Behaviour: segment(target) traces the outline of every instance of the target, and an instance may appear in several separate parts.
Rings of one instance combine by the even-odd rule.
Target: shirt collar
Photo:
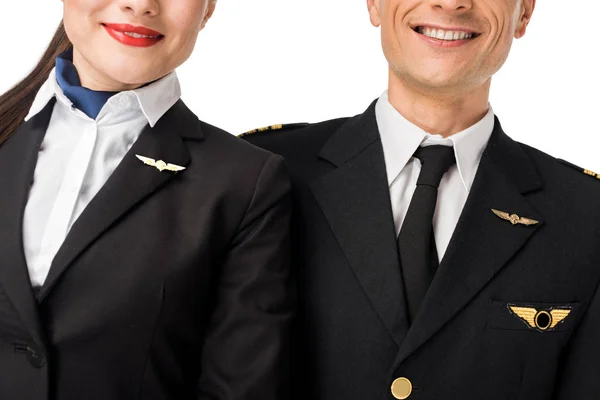
[[[97,118],[98,121],[105,114],[111,112],[118,112],[119,107],[106,107],[122,104],[126,104],[121,99],[125,97],[134,97],[137,101],[127,106],[129,110],[133,107],[137,107],[144,115],[151,127],[154,127],[160,118],[178,101],[181,96],[181,90],[177,74],[173,71],[157,81],[134,90],[123,91],[111,97],[104,106]],[[51,72],[48,78],[39,90],[25,119],[27,121],[40,112],[54,96],[58,101],[69,107],[74,107],[72,103],[65,95],[57,82],[55,67]]]
[[[473,183],[483,152],[492,133],[495,121],[493,110],[489,107],[487,114],[478,122],[472,126],[447,138],[437,135],[429,134],[406,119],[390,104],[387,90],[379,99],[376,105],[376,118],[382,142],[388,179],[388,186],[392,184],[410,160],[419,146],[438,145],[453,146],[457,163],[458,171],[465,190],[469,192]]]

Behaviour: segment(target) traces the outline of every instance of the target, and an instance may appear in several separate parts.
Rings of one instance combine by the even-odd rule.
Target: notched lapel
[[[0,146],[0,187],[2,191],[0,198],[0,262],[0,284],[26,327],[38,342],[42,343],[43,338],[37,305],[32,289],[24,253],[23,240],[23,217],[37,162],[39,150],[49,123],[55,103],[53,98],[41,112],[28,121],[21,124],[6,142]],[[4,321],[3,324],[9,324],[13,321]],[[19,327],[14,328],[17,332]]]
[[[427,341],[437,332],[490,282],[494,277],[519,251],[526,243],[543,225],[543,218],[527,199],[525,194],[541,189],[542,184],[534,167],[520,146],[503,133],[497,120],[494,132],[484,153],[470,194],[448,248],[419,312],[400,349],[396,364],[400,363]],[[512,224],[494,214],[491,209],[499,209],[537,220],[539,224],[527,226]]]
[[[72,227],[53,261],[47,278],[38,296],[41,302],[55,285],[60,277],[81,253],[130,210],[180,174],[185,174],[185,170],[180,172],[160,171],[154,167],[145,164],[137,158],[136,154],[178,165],[186,168],[190,161],[190,156],[181,136],[187,131],[199,129],[199,121],[180,101],[162,117],[154,128],[147,126],[125,157],[100,191],[92,200]],[[201,139],[201,132],[199,131],[197,138]]]
[[[407,329],[406,309],[391,207],[383,151],[378,132],[373,104],[366,113],[351,120],[332,137],[322,150],[321,157],[339,166],[327,175],[312,183],[311,189],[355,274],[386,328],[399,346]]]

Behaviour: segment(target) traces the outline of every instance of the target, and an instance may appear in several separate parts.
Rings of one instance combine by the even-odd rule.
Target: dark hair
[[[52,39],[48,47],[36,66],[27,76],[8,91],[0,96],[0,144],[2,144],[15,130],[23,121],[27,114],[39,89],[47,79],[49,74],[54,66],[56,56],[71,47],[71,43],[66,34],[63,23],[61,22]]]

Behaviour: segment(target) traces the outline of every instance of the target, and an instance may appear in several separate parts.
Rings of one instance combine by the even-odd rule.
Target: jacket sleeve
[[[217,303],[205,340],[201,363],[202,371],[199,386],[199,400],[283,400],[288,398],[289,328],[293,312],[290,272],[290,183],[281,157],[272,155],[265,163],[256,182],[253,196],[242,221],[223,261],[217,291]]]
[[[555,392],[555,400],[594,399],[600,399],[600,286],[599,286],[580,324],[566,349],[558,377]]]

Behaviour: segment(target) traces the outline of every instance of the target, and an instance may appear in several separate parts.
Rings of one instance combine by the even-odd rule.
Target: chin
[[[126,68],[120,67],[105,71],[105,74],[109,77],[114,81],[129,86],[141,86],[147,83],[155,80],[161,77],[156,75],[156,71],[148,70],[140,68]]]
[[[467,71],[464,66],[447,66],[443,68],[423,69],[419,71],[415,71],[411,78],[415,82],[424,87],[438,88],[440,89],[457,87],[458,86],[465,86],[469,80]]]
[[[427,86],[441,89],[453,87],[458,85],[462,81],[455,76],[443,75],[436,75],[434,76],[427,76],[417,79],[423,86]]]

